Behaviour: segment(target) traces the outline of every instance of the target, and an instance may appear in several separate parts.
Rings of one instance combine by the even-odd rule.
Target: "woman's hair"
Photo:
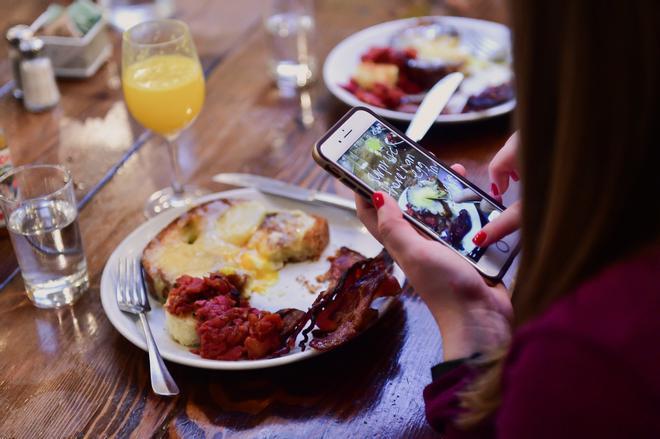
[[[520,135],[519,162],[522,176],[522,254],[512,299],[517,327],[545,310],[560,297],[570,294],[579,284],[606,266],[658,240],[660,225],[660,160],[660,56],[660,2],[641,0],[564,0],[546,1],[510,0],[517,97],[516,119]],[[507,352],[503,350],[491,355],[484,374],[461,398],[468,411],[461,420],[462,425],[474,425],[499,407],[501,371]]]

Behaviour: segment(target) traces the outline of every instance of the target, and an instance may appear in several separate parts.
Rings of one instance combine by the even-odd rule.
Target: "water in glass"
[[[20,265],[28,296],[37,307],[55,308],[72,303],[85,291],[88,285],[87,268],[78,225],[76,206],[66,200],[42,200],[36,199],[24,203],[10,214],[8,228],[17,259]]]

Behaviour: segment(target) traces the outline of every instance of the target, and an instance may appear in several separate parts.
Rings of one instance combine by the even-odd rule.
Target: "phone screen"
[[[338,164],[374,190],[387,193],[396,200],[402,210],[425,226],[460,253],[477,262],[485,252],[485,248],[476,247],[471,239],[483,226],[500,214],[500,209],[453,175],[446,169],[389,129],[379,121],[375,121],[338,159]]]

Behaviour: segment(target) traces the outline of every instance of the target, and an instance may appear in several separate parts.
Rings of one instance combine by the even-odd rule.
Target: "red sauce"
[[[220,295],[229,296],[235,301],[240,300],[240,294],[231,277],[224,276],[219,274],[212,274],[208,277],[198,278],[185,275],[179,277],[176,281],[173,288],[169,292],[166,308],[171,314],[179,316],[186,315],[196,310],[199,306],[196,302],[208,300]]]
[[[263,358],[279,349],[282,343],[280,335],[283,325],[280,315],[245,307],[235,307],[226,310],[214,317],[199,324],[197,330],[200,337],[200,346],[198,350],[199,355],[204,358],[220,360],[227,360],[254,359]]]
[[[220,295],[208,300],[202,300],[195,302],[195,310],[194,314],[197,321],[202,322],[209,320],[236,306],[236,301],[229,297]]]
[[[278,315],[250,307],[248,301],[241,298],[238,289],[242,287],[243,280],[235,276],[225,276],[217,273],[203,278],[197,278],[185,275],[178,278],[169,294],[166,306],[169,313],[180,316],[192,313],[197,323],[197,332],[200,338],[200,348],[193,351],[204,358],[222,360],[258,359],[266,357],[282,347],[282,332],[284,325],[282,318]]]

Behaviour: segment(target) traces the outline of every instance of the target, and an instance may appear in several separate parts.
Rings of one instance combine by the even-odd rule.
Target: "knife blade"
[[[304,188],[274,179],[257,175],[241,173],[221,173],[212,177],[212,181],[242,187],[249,187],[254,188],[264,193],[270,194],[309,203],[320,203],[353,211],[356,209],[354,201],[336,195]]]
[[[436,83],[425,96],[406,131],[407,137],[417,142],[421,140],[434,122],[464,78],[464,75],[460,72],[455,72],[446,76]]]

